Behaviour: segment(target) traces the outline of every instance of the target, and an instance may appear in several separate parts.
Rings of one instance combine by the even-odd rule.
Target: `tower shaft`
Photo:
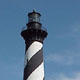
[[[26,50],[25,59],[24,74],[24,80],[44,80],[44,68],[43,55],[43,44],[41,42],[37,41],[29,41],[31,42],[27,42],[26,46]],[[27,46],[28,43],[30,45]]]

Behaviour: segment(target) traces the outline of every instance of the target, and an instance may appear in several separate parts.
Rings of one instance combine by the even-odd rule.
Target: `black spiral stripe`
[[[27,64],[25,65],[25,67],[24,67],[24,77],[23,77],[23,80],[27,80],[29,76],[32,74],[32,72],[34,72],[43,63],[43,47],[41,47],[41,49],[37,52],[30,58],[29,62],[27,58]],[[27,54],[26,52],[27,52],[27,51],[30,47],[35,41],[26,41],[26,49],[25,52]],[[42,80],[44,80],[44,75]],[[40,42],[40,43],[43,44]],[[29,54],[29,53],[28,54]],[[43,66],[44,67],[44,66]]]
[[[42,49],[38,51],[29,61],[24,69],[24,80],[26,80],[33,71],[43,62],[43,58]]]
[[[27,50],[34,41],[27,40],[25,43],[26,44],[25,55]]]

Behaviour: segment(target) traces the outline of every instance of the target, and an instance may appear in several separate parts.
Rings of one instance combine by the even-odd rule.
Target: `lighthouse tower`
[[[47,36],[48,33],[47,33],[46,29],[44,29],[42,28],[42,24],[40,22],[40,18],[41,14],[37,12],[36,13],[33,9],[33,12],[29,13],[28,16],[28,23],[26,24],[27,26],[27,28],[22,31],[21,34],[21,35],[25,41],[26,46],[25,55],[24,70],[24,79],[22,80],[44,80],[44,68],[43,53],[43,41]]]

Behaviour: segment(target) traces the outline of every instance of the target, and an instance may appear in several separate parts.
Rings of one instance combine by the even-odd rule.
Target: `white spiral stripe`
[[[41,65],[38,65],[40,66],[36,68],[30,75],[26,80],[43,80],[44,76],[44,63],[42,61]]]
[[[27,65],[27,58],[29,62],[29,60],[30,60],[32,56],[36,54],[43,46],[42,43],[41,43],[37,41],[36,41],[32,43],[26,52],[25,56],[24,67]]]

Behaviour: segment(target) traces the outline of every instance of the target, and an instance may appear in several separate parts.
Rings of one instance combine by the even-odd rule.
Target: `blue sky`
[[[0,0],[0,80],[23,80],[23,73],[24,63],[25,45],[24,41],[21,37],[20,35],[21,29],[26,25],[28,18],[27,20],[27,16],[28,12],[31,12],[35,7],[36,11],[37,11],[41,13],[41,22],[43,25],[43,27],[47,28],[48,32],[48,36],[46,40],[44,42],[44,52],[45,70],[45,80],[80,80],[80,0]]]

